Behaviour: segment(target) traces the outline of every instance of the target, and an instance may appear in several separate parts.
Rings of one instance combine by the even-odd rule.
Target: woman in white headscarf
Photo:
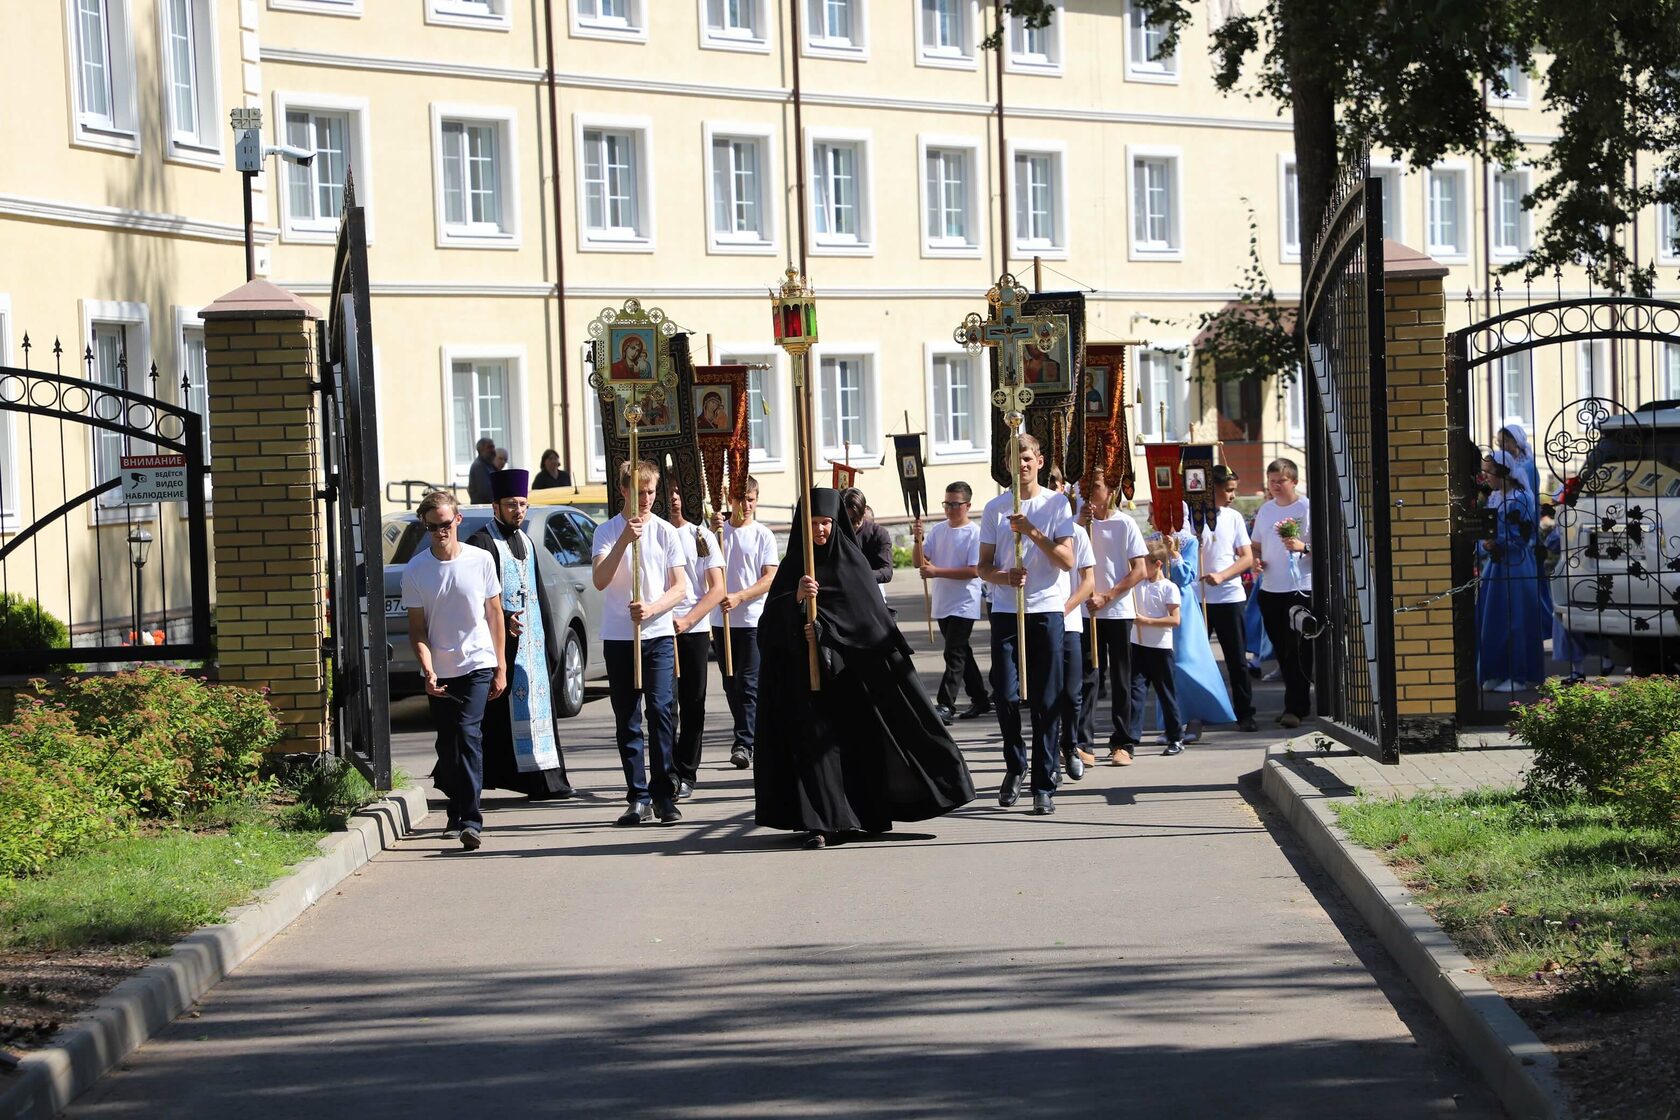
[[[1544,678],[1542,615],[1539,599],[1540,579],[1536,550],[1538,516],[1534,495],[1527,490],[1519,461],[1502,449],[1490,452],[1483,462],[1483,471],[1503,495],[1491,538],[1483,543],[1485,558],[1482,565],[1478,601],[1478,678],[1489,692],[1517,692],[1538,684]]]
[[[1499,448],[1515,460],[1513,469],[1518,470],[1537,509],[1542,497],[1537,461],[1523,419],[1512,417],[1507,420],[1498,433]],[[1541,565],[1539,595],[1542,631],[1549,632],[1553,621],[1554,607],[1549,580],[1543,578],[1544,565]],[[1544,539],[1538,528],[1538,519],[1536,518],[1536,546],[1544,545]]]

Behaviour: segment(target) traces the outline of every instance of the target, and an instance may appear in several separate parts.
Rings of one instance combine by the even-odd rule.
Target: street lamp
[[[131,550],[131,561],[134,567],[133,590],[134,645],[144,644],[142,636],[142,574],[148,558],[153,537],[150,531],[141,525],[133,529],[126,538]]]
[[[796,465],[801,503],[804,571],[807,576],[814,575],[814,546],[811,523],[811,498],[814,449],[813,445],[811,388],[809,370],[809,351],[818,340],[814,291],[806,279],[791,265],[781,286],[770,291],[775,343],[793,356],[792,373],[796,413]],[[821,682],[817,648],[814,641],[809,644],[808,661],[810,684],[813,691],[820,690]],[[807,621],[814,623],[817,611],[815,598],[806,602]]]

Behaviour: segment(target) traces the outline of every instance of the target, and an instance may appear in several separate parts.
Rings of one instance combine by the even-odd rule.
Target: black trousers
[[[1245,618],[1246,602],[1206,603],[1207,617],[1221,648],[1234,711],[1239,721],[1252,717],[1255,713],[1252,697],[1252,682],[1246,666],[1247,639]]]
[[[1086,641],[1089,636],[1089,620],[1085,631],[1070,631],[1064,636],[1062,698],[1060,725],[1060,746],[1065,756],[1076,747],[1089,751],[1094,723],[1094,710],[1097,699],[1098,668],[1092,665]]]
[[[677,681],[678,730],[673,751],[674,781],[695,782],[701,758],[708,684],[711,634],[702,626],[676,638],[676,655],[680,674]]]
[[[1312,607],[1310,592],[1269,592],[1257,591],[1264,626],[1275,651],[1285,687],[1285,711],[1305,720],[1311,714],[1312,648],[1290,624],[1289,613],[1292,606]]]
[[[1111,731],[1108,746],[1111,751],[1123,748],[1135,751],[1136,743],[1131,736],[1132,711],[1131,680],[1133,675],[1131,634],[1134,623],[1129,619],[1110,619],[1098,618],[1096,622],[1098,647],[1107,664],[1111,710]],[[1089,729],[1084,738],[1085,743],[1095,743],[1095,706],[1093,702],[1082,711],[1082,719]]]
[[[971,635],[975,620],[953,616],[937,619],[938,626],[944,642],[944,669],[937,692],[937,702],[947,708],[954,708],[959,683],[963,686],[971,702],[984,704],[987,700],[986,682],[977,665],[971,645]]]
[[[1177,704],[1172,649],[1138,645],[1133,650],[1134,668],[1131,699],[1136,723],[1140,725],[1149,689],[1153,687],[1161,709],[1165,733],[1169,743],[1182,741],[1183,729]],[[1137,742],[1141,736],[1141,726],[1132,729],[1133,742]]]

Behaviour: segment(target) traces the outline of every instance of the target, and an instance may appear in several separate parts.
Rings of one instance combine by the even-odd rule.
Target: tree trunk
[[[1322,53],[1322,46],[1311,46],[1311,36],[1334,24],[1323,0],[1279,0],[1279,34],[1284,37],[1288,65],[1297,177],[1303,290],[1338,171],[1338,152],[1334,94],[1329,77],[1314,60],[1315,52]]]

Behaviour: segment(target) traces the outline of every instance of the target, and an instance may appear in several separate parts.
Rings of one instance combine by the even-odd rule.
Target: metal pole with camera
[[[244,243],[247,283],[255,278],[254,222],[253,217],[253,180],[262,169],[265,159],[275,154],[302,167],[309,167],[315,158],[316,151],[289,145],[265,146],[262,137],[263,110],[256,107],[237,107],[230,112],[230,123],[237,136],[235,148],[236,169],[241,173],[243,192]]]

